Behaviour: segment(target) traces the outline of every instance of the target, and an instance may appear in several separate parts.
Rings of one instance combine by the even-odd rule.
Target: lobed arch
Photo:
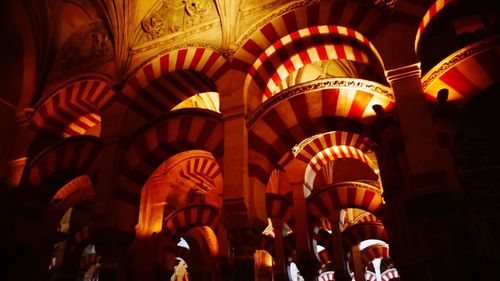
[[[181,102],[194,95],[206,92],[217,92],[216,82],[228,69],[229,64],[223,56],[216,51],[204,48],[189,47],[170,51],[160,56],[152,58],[138,68],[134,69],[127,80],[121,93],[119,101],[123,103],[132,111],[143,119],[146,120],[159,116],[165,112],[170,110]]]
[[[30,167],[25,175],[25,183],[29,186],[35,188],[50,180],[58,182],[56,177],[62,175],[64,180],[68,178],[73,178],[82,174],[87,175],[92,179],[97,175],[99,158],[102,147],[102,143],[98,138],[91,136],[76,136],[59,142],[39,153],[30,163]],[[58,184],[45,184],[46,188],[52,189]],[[56,193],[52,191],[46,190],[50,193]]]
[[[29,122],[29,127],[35,131],[37,135],[53,138],[63,138],[86,134],[93,127],[99,124],[101,121],[100,113],[108,107],[113,100],[114,93],[108,80],[98,76],[84,76],[65,84],[58,88],[55,92],[39,102],[36,106]]]

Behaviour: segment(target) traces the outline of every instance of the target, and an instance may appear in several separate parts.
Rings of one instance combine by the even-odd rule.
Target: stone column
[[[307,209],[306,201],[304,193],[303,180],[297,181],[290,176],[292,193],[294,206],[295,228],[295,232],[297,259],[296,263],[301,276],[307,281],[312,281],[317,280],[320,265],[314,253],[315,249],[312,248],[312,241],[310,235],[308,219],[307,214],[308,214]]]
[[[285,249],[283,233],[284,229],[282,228],[284,223],[280,220],[276,219],[272,219],[272,222],[275,235],[275,255],[274,259],[275,267],[275,276],[274,280],[279,281],[286,281],[290,280],[290,275],[289,275],[287,258],[285,254]]]
[[[352,248],[351,253],[353,260],[353,264],[354,268],[352,269],[354,272],[355,280],[358,281],[365,281],[365,271],[363,267],[362,266],[361,258],[360,245],[358,244]]]
[[[99,280],[106,281],[115,281],[128,280],[131,274],[130,270],[132,266],[131,261],[127,259],[128,249],[134,238],[133,234],[113,229],[106,229],[92,232],[92,238],[96,247],[96,251],[101,257],[101,266],[99,274]]]
[[[345,257],[343,245],[342,232],[339,219],[340,219],[340,214],[339,210],[334,210],[332,214],[328,219],[329,219],[332,230],[332,234],[331,235],[332,239],[332,243],[333,249],[331,249],[333,253],[333,263],[335,274],[335,280],[342,281],[350,281],[351,279],[346,267]]]
[[[255,266],[254,255],[256,248],[256,244],[257,238],[259,234],[255,232],[251,229],[237,229],[229,232],[230,245],[231,245],[234,261],[234,267],[233,275],[231,281],[255,281]]]
[[[224,161],[223,165],[224,177],[223,205],[220,217],[220,222],[227,232],[230,241],[232,256],[234,260],[234,269],[233,280],[254,280],[254,257],[256,238],[267,226],[267,218],[265,204],[265,187],[250,183],[249,178],[248,157],[248,129],[246,123],[246,100],[242,88],[245,74],[237,71],[230,71],[219,80],[217,85],[219,90],[221,101],[221,111],[224,122]]]
[[[461,189],[455,177],[451,157],[447,147],[440,146],[429,103],[424,96],[420,81],[420,64],[412,64],[389,70],[386,74],[394,92],[396,103],[394,115],[379,116],[380,127],[379,154],[379,162],[387,211],[383,222],[388,230],[392,256],[396,262],[396,266],[401,274],[403,280],[460,279],[460,269],[458,264],[461,257],[452,253],[463,246],[456,243],[458,233],[454,230],[459,215],[456,211],[461,203]]]

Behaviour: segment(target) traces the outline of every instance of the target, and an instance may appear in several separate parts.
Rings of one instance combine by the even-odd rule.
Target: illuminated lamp
[[[449,93],[449,90],[445,88],[441,89],[440,89],[437,94],[437,101],[439,105],[443,105],[447,102]]]
[[[378,117],[379,116],[383,116],[385,112],[384,113],[384,108],[379,104],[374,104],[372,107],[372,108]]]

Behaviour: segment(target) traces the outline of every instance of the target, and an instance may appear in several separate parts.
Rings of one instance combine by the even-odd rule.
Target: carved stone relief
[[[106,27],[102,21],[93,21],[76,31],[62,47],[59,54],[59,58],[64,68],[66,68],[82,64],[90,60],[102,58],[111,53],[111,42]]]
[[[143,34],[141,35],[138,43],[142,43],[147,41],[156,39],[168,34],[186,31],[186,29],[207,23],[213,20],[218,20],[218,14],[214,2],[209,0],[165,0],[158,8],[144,18],[141,22],[141,27]]]

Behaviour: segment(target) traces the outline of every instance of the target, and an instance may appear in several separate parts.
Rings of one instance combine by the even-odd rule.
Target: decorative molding
[[[389,99],[394,100],[394,96],[390,88],[376,82],[354,78],[327,78],[304,83],[288,88],[281,92],[273,96],[269,99],[253,112],[253,114],[247,119],[247,127],[249,128],[263,115],[277,104],[292,97],[302,94],[319,90],[330,89],[337,88],[335,89],[343,88],[356,89],[368,92],[375,95],[382,96]]]
[[[421,76],[421,62],[401,67],[385,71],[386,78],[389,83],[392,84],[397,81],[414,77],[416,77],[420,78]]]
[[[458,64],[467,59],[477,54],[500,45],[500,36],[494,36],[468,46],[463,48],[459,50],[447,57],[439,63],[426,73],[422,79],[422,86],[425,92],[427,87],[440,77],[447,71]]]

